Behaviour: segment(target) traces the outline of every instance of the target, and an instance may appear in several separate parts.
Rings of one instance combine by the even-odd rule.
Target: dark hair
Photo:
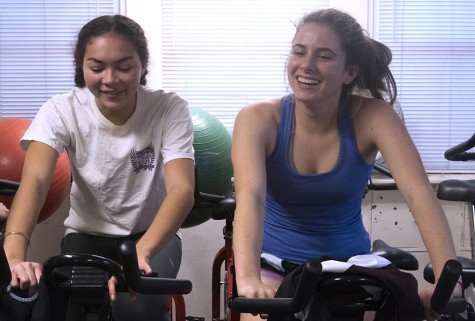
[[[389,68],[389,65],[392,59],[392,54],[389,48],[383,44],[368,37],[359,24],[353,17],[341,11],[334,9],[323,9],[304,16],[298,24],[296,34],[302,26],[310,23],[321,24],[325,25],[339,35],[342,49],[346,55],[346,67],[355,66],[359,68],[358,76],[351,83],[344,85],[342,95],[348,96],[354,92],[369,92],[374,98],[385,99],[392,105],[396,100],[397,90],[394,78]]]
[[[140,85],[146,85],[146,76],[148,72],[147,68],[149,59],[149,52],[145,35],[143,29],[134,20],[122,15],[106,15],[95,18],[82,27],[78,35],[77,41],[74,52],[75,76],[74,80],[77,87],[85,87],[85,83],[83,71],[83,63],[87,44],[94,38],[110,33],[114,33],[122,36],[125,38],[136,48],[137,52],[145,71],[140,79]]]

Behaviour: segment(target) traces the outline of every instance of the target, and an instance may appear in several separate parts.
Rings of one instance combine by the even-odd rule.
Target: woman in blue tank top
[[[417,150],[404,125],[391,106],[396,100],[396,85],[389,68],[392,53],[386,46],[367,37],[355,19],[339,10],[327,9],[306,15],[297,26],[287,63],[287,77],[293,93],[284,97],[251,104],[240,111],[236,119],[233,136],[233,159],[237,206],[235,214],[234,247],[238,294],[247,297],[273,297],[283,277],[260,265],[262,255],[268,265],[300,264],[308,259],[322,257],[345,258],[370,252],[370,241],[361,218],[361,202],[378,150],[383,155],[399,188],[415,219],[437,276],[447,260],[455,258],[455,251],[450,230],[443,211],[433,192]],[[430,319],[428,304],[434,288],[430,287],[420,293]],[[250,320],[254,316],[242,315],[242,320]]]

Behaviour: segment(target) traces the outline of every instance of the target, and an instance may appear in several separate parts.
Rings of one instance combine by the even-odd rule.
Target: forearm
[[[28,238],[30,238],[36,225],[37,220],[46,196],[46,192],[41,189],[37,184],[32,183],[21,185],[17,192],[11,207],[5,231],[7,236],[4,242],[4,247],[8,260],[19,260],[24,261],[26,258],[27,248],[29,244]]]
[[[9,261],[13,259],[25,261],[28,243],[27,238],[20,236],[22,234],[29,238],[33,232],[40,212],[43,207],[52,179],[54,172],[56,163],[59,156],[55,149],[45,144],[38,142],[32,142],[27,150],[22,173],[21,183],[16,193],[12,204],[7,222],[6,233],[16,232],[5,238],[4,248]]]
[[[427,250],[431,261],[436,279],[439,277],[444,265],[447,260],[456,258],[456,253],[452,236],[445,214],[440,204],[436,199],[432,199],[429,197],[426,202],[421,202],[421,205],[415,207],[414,210],[416,223],[420,232],[422,239]]]
[[[170,240],[174,236],[181,226],[187,216],[190,212],[194,203],[193,190],[190,186],[184,189],[182,188],[170,191],[158,211],[155,218],[150,226],[137,244],[137,250],[147,257],[150,258],[157,254]]]
[[[233,243],[234,259],[236,267],[236,275],[238,279],[243,278],[260,278],[260,256],[262,247],[263,235],[263,219],[264,207],[251,198],[243,196],[241,199],[238,194],[237,199],[238,207],[235,214],[234,220]]]

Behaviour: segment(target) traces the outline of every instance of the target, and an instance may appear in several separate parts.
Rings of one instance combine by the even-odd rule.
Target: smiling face
[[[343,85],[349,83],[355,78],[356,74],[355,68],[346,68],[345,53],[341,48],[339,36],[328,27],[322,24],[309,23],[302,26],[295,36],[292,45],[292,49],[288,60],[287,71],[288,80],[296,99],[305,102],[321,102],[326,101],[333,102],[338,102]]]
[[[116,125],[122,125],[128,120],[135,110],[137,89],[140,83],[140,79],[145,71],[135,47],[122,36],[114,33],[109,33],[91,39],[86,48],[83,64],[84,79],[87,87],[95,97],[97,106],[103,115]]]

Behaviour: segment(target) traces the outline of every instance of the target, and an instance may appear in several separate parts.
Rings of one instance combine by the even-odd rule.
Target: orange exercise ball
[[[10,180],[11,181],[20,182],[25,157],[25,153],[18,144],[31,123],[31,120],[23,118],[0,118],[0,179]],[[69,194],[71,181],[71,173],[69,159],[67,153],[63,152],[58,159],[52,182],[46,197],[45,203],[40,213],[37,224],[42,222],[56,211]],[[4,204],[7,208],[11,207],[13,196],[0,196],[0,202]]]

